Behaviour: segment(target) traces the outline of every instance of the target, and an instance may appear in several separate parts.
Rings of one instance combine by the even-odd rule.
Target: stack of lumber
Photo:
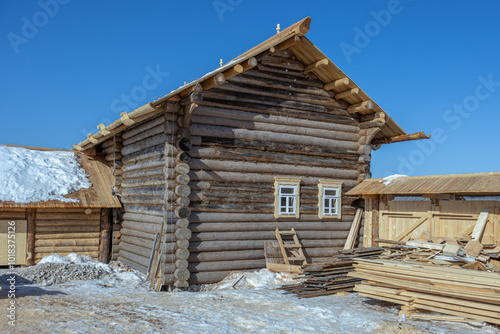
[[[305,279],[300,284],[288,285],[283,286],[281,289],[295,294],[300,298],[305,298],[345,292],[349,291],[353,291],[354,285],[361,280],[359,279],[346,276],[354,270],[353,263],[355,258],[364,258],[378,256],[383,252],[383,248],[379,247],[374,247],[370,248],[361,248],[338,251],[338,254],[333,257],[331,262],[326,263],[308,264],[303,267],[304,273],[297,279]]]
[[[468,240],[437,237],[437,238],[427,239],[431,241],[415,240],[410,240],[405,243],[388,240],[380,240],[381,243],[388,244],[394,244],[379,258],[386,259],[399,260],[411,263],[427,263],[445,266],[450,266],[486,271],[493,271],[500,272],[500,246],[493,244],[482,244],[476,240]]]
[[[431,311],[462,318],[483,321],[495,324],[500,324],[500,274],[496,273],[458,268],[447,267],[429,264],[417,264],[391,260],[374,260],[357,258],[354,265],[355,270],[348,273],[349,278],[364,280],[354,288],[360,295],[403,305],[401,311],[410,317],[415,312],[421,310]]]

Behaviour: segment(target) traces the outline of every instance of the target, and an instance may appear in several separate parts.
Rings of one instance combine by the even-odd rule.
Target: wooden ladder
[[[302,265],[308,264],[307,262],[301,245],[296,233],[295,229],[293,228],[289,231],[280,231],[279,228],[276,228],[275,232],[277,240],[283,256],[286,265],[290,265],[290,261],[302,261]],[[290,239],[283,241],[283,237],[292,238],[290,241]],[[287,250],[291,255],[290,257],[287,252]]]

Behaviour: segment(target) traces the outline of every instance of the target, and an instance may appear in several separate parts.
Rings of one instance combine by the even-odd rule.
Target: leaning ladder
[[[286,265],[290,265],[290,261],[294,262],[298,261],[302,261],[302,265],[307,264],[306,258],[303,252],[302,246],[297,236],[295,229],[293,228],[289,231],[280,231],[279,228],[276,228],[275,232],[277,240],[283,256]],[[283,237],[288,238],[284,240],[283,241]],[[289,239],[291,236],[291,240]]]

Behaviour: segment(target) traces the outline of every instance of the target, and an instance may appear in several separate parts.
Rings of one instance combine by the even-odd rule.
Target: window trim
[[[327,218],[339,219],[341,218],[342,198],[342,186],[343,182],[334,180],[321,180],[320,178],[318,185],[318,217],[321,219],[329,219]],[[337,190],[337,214],[325,214],[324,209],[324,196],[325,198],[324,191],[327,189],[333,189]]]
[[[298,219],[300,215],[300,187],[301,177],[275,177],[274,188],[275,189],[274,193],[275,197],[274,206],[274,218],[289,218],[293,217]],[[294,188],[294,213],[286,214],[280,212],[281,206],[281,188],[282,186]],[[291,197],[290,195],[285,197]]]

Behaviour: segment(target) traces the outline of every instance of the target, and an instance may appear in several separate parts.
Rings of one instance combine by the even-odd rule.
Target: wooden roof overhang
[[[120,118],[108,126],[98,125],[99,131],[94,134],[88,134],[87,139],[74,146],[76,150],[86,150],[104,141],[128,127],[163,111],[167,108],[175,108],[174,105],[182,98],[197,90],[207,90],[217,86],[226,80],[247,70],[257,65],[255,57],[263,52],[276,48],[289,50],[302,62],[306,64],[305,73],[313,72],[318,78],[324,82],[324,89],[334,91],[336,99],[342,99],[351,105],[346,109],[351,113],[361,115],[368,115],[375,114],[374,120],[379,122],[381,129],[374,137],[372,144],[376,145],[411,140],[426,139],[430,137],[421,132],[409,135],[376,103],[305,36],[309,30],[311,18],[307,17],[303,19],[213,71],[206,74],[200,78],[182,86],[159,99],[149,103],[129,113],[122,113]]]
[[[64,197],[78,200],[78,202],[64,202],[55,200],[26,203],[20,203],[0,201],[0,209],[25,208],[120,208],[121,206],[118,198],[112,194],[113,186],[113,175],[110,168],[102,157],[90,156],[82,153],[81,158],[81,166],[86,172],[92,185],[90,188],[77,191]],[[44,151],[64,151],[55,149],[37,148],[9,145],[5,146],[19,147]]]
[[[403,177],[396,178],[386,185],[383,178],[371,179],[367,179],[346,193],[349,196],[357,196],[361,195],[365,197],[381,195],[388,195],[409,196],[422,195],[426,197],[432,195],[444,194],[449,195],[480,196],[495,196],[500,195],[500,172],[491,172],[487,173],[455,174],[423,176]]]

